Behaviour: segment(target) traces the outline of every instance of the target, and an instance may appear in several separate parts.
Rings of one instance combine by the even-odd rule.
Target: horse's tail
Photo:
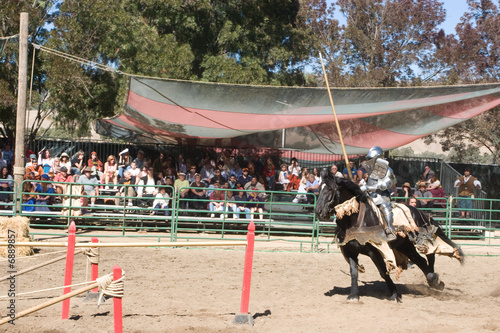
[[[437,227],[435,234],[435,235],[441,239],[446,243],[455,249],[458,253],[459,257],[456,258],[461,262],[462,266],[465,262],[465,255],[463,251],[460,246],[455,243],[450,239],[446,236],[445,232],[441,228],[438,223],[431,218],[430,219],[431,224]]]

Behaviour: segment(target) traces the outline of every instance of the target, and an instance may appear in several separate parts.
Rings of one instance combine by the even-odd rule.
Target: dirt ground
[[[423,274],[416,268],[406,270],[396,282],[399,292],[403,293],[403,303],[398,304],[387,299],[388,291],[369,259],[363,256],[360,261],[368,271],[360,276],[360,303],[346,303],[350,285],[349,267],[340,253],[307,253],[287,252],[286,246],[258,242],[254,256],[249,310],[254,319],[254,326],[233,324],[233,320],[240,307],[245,252],[243,248],[107,248],[101,250],[100,274],[110,273],[113,265],[119,264],[126,273],[123,322],[125,332],[329,332],[333,331],[366,332],[500,332],[500,256],[469,256],[462,267],[457,260],[441,257],[437,259],[436,269],[446,286],[441,293],[427,287]],[[61,320],[61,303],[16,320],[14,325],[7,324],[0,327],[0,331],[21,332],[113,332],[113,308],[111,299],[97,308],[95,303],[83,303],[83,296],[71,299],[70,320]],[[16,277],[16,293],[63,285],[65,261]],[[16,299],[16,308],[18,312],[62,294],[62,291],[48,291],[38,295],[20,296]],[[86,257],[80,255],[75,258],[74,283],[88,281]],[[18,260],[18,270],[46,261],[52,257],[46,256],[36,259]],[[7,295],[9,283],[0,281],[0,295]],[[0,298],[1,315],[5,316],[8,299]],[[474,247],[464,247],[466,254],[481,251]],[[41,253],[58,250],[44,248]],[[7,272],[6,263],[2,262],[3,271]],[[103,239],[103,242],[119,241]]]

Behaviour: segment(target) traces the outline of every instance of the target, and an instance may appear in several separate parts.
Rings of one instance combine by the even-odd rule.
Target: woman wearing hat
[[[398,190],[397,197],[399,197],[396,201],[396,202],[403,203],[407,203],[410,197],[412,197],[414,192],[411,188],[411,186],[409,182],[405,182],[402,186],[401,189]]]
[[[67,168],[67,170],[71,170],[71,163],[69,155],[67,153],[63,152],[60,157],[60,167],[64,167],[63,166]],[[55,167],[55,164],[54,165]]]

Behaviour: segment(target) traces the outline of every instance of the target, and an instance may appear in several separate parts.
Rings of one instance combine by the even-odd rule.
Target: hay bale
[[[0,217],[0,241],[8,241],[8,231],[12,229],[15,233],[17,242],[30,242],[29,233],[29,219],[26,217],[20,217]],[[16,246],[16,256],[28,256],[33,254],[33,248],[28,246]],[[8,248],[2,246],[0,249],[0,257],[7,257],[8,251],[7,253]]]

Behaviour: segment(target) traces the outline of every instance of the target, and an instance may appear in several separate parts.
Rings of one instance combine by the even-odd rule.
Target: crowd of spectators
[[[206,153],[198,160],[185,159],[182,153],[175,157],[161,151],[157,156],[147,156],[143,150],[138,150],[134,159],[128,148],[115,155],[99,156],[96,151],[89,152],[79,151],[70,157],[65,151],[58,156],[53,156],[51,150],[44,148],[36,154],[31,149],[26,149],[25,173],[24,178],[33,182],[25,182],[23,201],[25,210],[48,210],[48,206],[61,199],[61,195],[65,194],[70,183],[82,185],[84,195],[90,196],[89,202],[92,207],[103,193],[116,196],[110,203],[120,206],[126,196],[126,202],[122,205],[152,208],[151,214],[168,215],[173,195],[172,186],[178,197],[180,209],[208,210],[211,216],[218,214],[233,214],[233,218],[248,217],[248,213],[262,213],[263,203],[269,195],[265,192],[275,190],[296,192],[293,202],[314,202],[314,196],[319,193],[321,178],[319,169],[315,168],[311,171],[301,166],[296,158],[291,158],[290,163],[275,164],[273,158],[255,155],[245,161],[237,160],[227,148],[218,156]],[[444,201],[445,194],[435,172],[426,164],[419,181],[412,186],[407,180],[399,189],[395,184],[392,194],[400,202],[415,204],[418,208],[431,208],[443,205]],[[13,179],[11,172],[14,162],[14,154],[9,145],[5,144],[0,161],[0,201],[12,201]],[[350,172],[353,180],[360,185],[366,184],[368,174],[361,161],[356,167],[354,161],[350,161]],[[340,173],[337,165],[333,164],[330,172],[337,177],[349,178],[349,171],[346,166]],[[467,179],[457,186],[462,186],[462,194],[470,196],[463,184]],[[238,201],[230,203],[226,201]]]

